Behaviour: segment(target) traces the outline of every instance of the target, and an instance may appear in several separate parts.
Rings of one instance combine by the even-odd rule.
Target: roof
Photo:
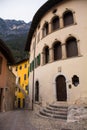
[[[5,44],[3,40],[1,38],[0,40],[0,52],[4,55],[7,60],[9,64],[14,64],[15,61],[11,51],[10,50]]]
[[[18,65],[24,62],[30,61],[29,60],[29,58],[24,58],[26,59],[22,59],[21,61],[15,63],[14,65]]]
[[[65,0],[48,0],[45,4],[40,7],[34,16],[32,21],[30,29],[28,35],[26,44],[25,49],[27,51],[31,50],[30,49],[31,40],[34,32],[38,25],[41,19],[47,12],[49,10],[57,4]]]

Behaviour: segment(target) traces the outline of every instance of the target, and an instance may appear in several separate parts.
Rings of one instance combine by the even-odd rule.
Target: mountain
[[[7,45],[11,50],[13,53],[14,57],[16,61],[17,62],[25,58],[26,56],[27,58],[27,53],[25,52],[24,51],[26,41],[29,29],[31,25],[31,22],[27,23],[23,22],[25,21],[19,20],[20,21],[14,20],[5,20],[1,18],[0,19],[0,37]]]

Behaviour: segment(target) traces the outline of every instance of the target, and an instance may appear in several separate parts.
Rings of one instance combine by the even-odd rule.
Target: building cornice
[[[25,48],[26,51],[30,51],[31,40],[35,30],[37,27],[42,18],[47,12],[48,11],[57,4],[58,4],[63,1],[65,0],[50,0],[48,1],[38,9],[38,10],[34,16],[32,21],[31,26],[29,31],[27,40]]]

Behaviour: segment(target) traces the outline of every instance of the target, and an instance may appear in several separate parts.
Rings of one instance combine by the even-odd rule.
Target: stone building
[[[30,68],[29,83],[30,107],[37,103],[42,103],[43,106],[50,103],[55,102],[66,102],[69,104],[73,104],[80,101],[87,102],[87,35],[87,19],[86,15],[87,9],[86,4],[87,6],[87,1],[85,0],[50,0],[45,3],[36,13],[33,18],[32,23],[30,28],[26,45],[25,50],[28,50],[30,53]]]
[[[0,40],[0,111],[4,112],[5,111],[12,110],[14,108],[14,104],[15,94],[14,96],[15,92],[15,82],[16,78],[14,74],[13,76],[13,74],[9,69],[9,65],[13,64],[14,63],[14,59],[10,50],[9,49],[1,39]]]

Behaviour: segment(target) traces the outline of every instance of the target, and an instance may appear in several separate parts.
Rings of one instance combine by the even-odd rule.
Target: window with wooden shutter
[[[45,23],[43,29],[43,37],[45,37],[48,33],[48,23]]]
[[[54,53],[54,60],[57,60],[62,58],[62,54],[61,43],[60,42],[56,42],[53,47]]]
[[[44,49],[44,54],[45,60],[45,64],[49,62],[49,47],[47,45]]]
[[[34,70],[34,61],[32,61],[32,70]]]
[[[63,16],[64,26],[66,26],[70,25],[74,23],[73,14],[71,11],[66,11],[68,12],[65,12]]]
[[[60,24],[59,26],[59,17],[57,16],[53,18],[52,23],[52,29],[53,31],[59,28]]]
[[[37,64],[39,67],[40,63],[40,53],[37,57]]]
[[[26,74],[24,74],[24,80],[26,80]]]
[[[35,69],[37,66],[37,58],[35,58]]]
[[[78,56],[78,52],[77,43],[76,39],[72,37],[73,38],[69,38],[66,42],[66,47],[67,57],[69,57]]]
[[[31,62],[30,65],[29,72],[33,71],[31,69]]]

